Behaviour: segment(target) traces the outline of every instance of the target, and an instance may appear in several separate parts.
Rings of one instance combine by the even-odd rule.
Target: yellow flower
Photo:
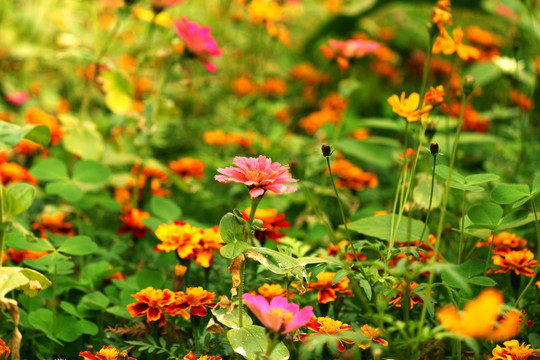
[[[405,92],[402,92],[400,99],[395,94],[388,98],[388,102],[391,106],[394,113],[404,118],[409,122],[413,122],[417,121],[421,118],[428,116],[428,112],[432,109],[432,105],[425,105],[423,102],[422,107],[418,108],[420,101],[420,95],[415,92],[411,93],[409,97],[405,99]]]

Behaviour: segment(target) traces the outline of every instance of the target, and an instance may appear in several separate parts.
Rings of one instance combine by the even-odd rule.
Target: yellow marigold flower
[[[192,315],[202,317],[206,316],[208,314],[206,307],[213,308],[217,303],[212,301],[215,297],[215,293],[205,290],[201,287],[188,287],[185,292],[176,292],[177,297],[173,304],[169,305],[168,312],[173,313],[180,311],[188,310]]]
[[[388,98],[388,102],[392,108],[392,111],[398,115],[404,118],[409,122],[413,122],[417,121],[421,118],[428,116],[428,112],[432,109],[432,105],[426,105],[423,102],[422,107],[418,108],[420,101],[420,95],[415,92],[411,93],[407,99],[405,96],[405,92],[402,92],[401,97],[397,98],[399,97],[395,94]]]
[[[369,340],[374,341],[384,346],[388,346],[388,341],[380,337],[380,333],[379,329],[373,328],[366,324],[361,327],[361,329],[362,333],[366,336],[367,336]],[[369,348],[370,344],[360,343],[358,346],[363,349]]]
[[[499,290],[493,289],[485,289],[478,297],[468,302],[461,313],[454,305],[445,306],[437,312],[436,316],[438,320],[445,328],[454,333],[479,339],[499,341],[514,337],[518,334],[520,329],[519,325],[522,320],[520,316],[516,317],[517,312],[510,312],[498,322],[499,316],[503,303],[503,295]]]
[[[454,38],[452,39],[444,27],[440,28],[441,34],[437,38],[433,46],[432,51],[434,54],[441,53],[448,55],[456,53],[462,59],[466,61],[470,59],[478,59],[480,56],[480,51],[472,46],[462,44],[463,36],[463,30],[459,27],[453,30],[452,34]]]
[[[137,302],[128,305],[127,310],[132,317],[147,317],[147,323],[155,321],[159,321],[159,328],[165,325],[167,320],[165,315],[168,311],[168,307],[172,304],[175,299],[175,293],[167,289],[162,290],[151,287],[148,287],[131,296],[137,300]]]
[[[286,298],[287,296],[287,290],[282,288],[281,284],[268,284],[266,283],[258,288],[257,292],[253,291],[249,293],[254,296],[259,295],[263,296],[266,300],[270,302],[274,297],[278,296]],[[289,297],[292,298],[295,294],[291,291],[289,291]]]
[[[452,25],[452,16],[450,6],[450,0],[439,0],[434,8],[432,15],[431,23],[441,28],[445,25]]]
[[[540,349],[530,349],[531,345],[525,345],[525,343],[520,345],[518,340],[510,340],[503,343],[504,347],[501,348],[498,344],[492,352],[493,357],[489,360],[525,360],[532,356],[536,353],[540,352]]]
[[[344,294],[342,295],[346,296],[353,296],[352,291],[348,288],[350,280],[346,277],[342,279],[337,283],[332,285],[335,273],[331,272],[324,272],[317,275],[317,281],[310,283],[308,290],[312,290],[314,289],[318,290],[318,301],[323,304],[335,301],[337,297],[336,293]]]
[[[179,257],[185,259],[193,255],[196,246],[202,234],[202,229],[192,226],[185,222],[180,221],[176,221],[172,224],[162,224],[156,229],[155,234],[162,243],[155,246],[153,250],[168,252],[176,250]]]
[[[317,317],[313,316],[310,320],[305,326],[316,333],[331,335],[347,330],[351,329],[353,327],[338,320],[327,317]],[[345,339],[338,339],[337,341],[338,343],[337,348],[339,352],[344,352],[346,349],[344,342],[350,344],[354,343],[354,341]],[[306,338],[309,338],[310,335],[302,335],[300,338],[301,341],[305,342]]]

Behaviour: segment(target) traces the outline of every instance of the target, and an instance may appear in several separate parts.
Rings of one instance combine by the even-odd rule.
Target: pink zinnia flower
[[[19,106],[23,104],[28,100],[29,96],[27,92],[23,91],[16,91],[5,94],[5,100],[10,103],[16,106]]]
[[[351,40],[341,41],[333,39],[329,39],[329,45],[322,45],[321,48],[324,56],[330,59],[336,58],[337,61],[341,70],[347,69],[349,65],[348,59],[353,58],[359,58],[363,57],[369,53],[376,51],[380,48],[380,44],[374,41],[366,40]]]
[[[246,305],[267,328],[276,333],[286,334],[296,330],[301,327],[306,325],[313,316],[313,307],[307,306],[300,310],[299,305],[292,303],[288,303],[284,297],[277,296],[273,298],[270,303],[261,295],[254,296],[249,294],[244,294],[243,299]]]
[[[222,55],[221,50],[218,46],[215,40],[211,35],[211,29],[207,26],[200,27],[197,23],[188,21],[187,18],[183,17],[180,22],[175,20],[174,24],[178,35],[184,42],[188,50],[199,58],[205,67],[210,72],[215,72],[217,68],[214,63],[210,62],[207,58],[211,57],[218,57]]]
[[[289,165],[282,166],[277,162],[272,163],[271,159],[261,155],[257,158],[235,157],[233,162],[236,167],[230,167],[217,169],[222,175],[216,175],[215,180],[226,183],[231,182],[242,183],[250,188],[249,194],[251,198],[255,198],[264,195],[265,191],[269,190],[276,193],[294,192],[298,189],[284,184],[296,182],[299,179],[293,179],[292,176],[288,171]]]

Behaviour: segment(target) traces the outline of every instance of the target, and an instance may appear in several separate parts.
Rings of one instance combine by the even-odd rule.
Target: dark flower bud
[[[326,144],[323,144],[321,148],[323,156],[325,157],[329,157],[331,154],[331,149],[330,145]]]
[[[463,91],[465,95],[466,96],[470,95],[474,89],[475,85],[475,79],[473,76],[469,75],[467,75],[463,80]]]
[[[429,142],[432,138],[433,138],[437,130],[436,125],[433,123],[428,123],[426,127],[425,134],[425,135]]]
[[[87,351],[93,354],[94,353],[94,349],[93,345],[89,345],[86,347],[86,351]]]
[[[434,143],[436,142],[432,143],[431,143],[430,147],[430,151],[432,155],[436,155],[439,151],[439,147],[438,143]]]
[[[517,51],[519,49],[520,45],[519,41],[514,41],[513,46],[514,51]]]

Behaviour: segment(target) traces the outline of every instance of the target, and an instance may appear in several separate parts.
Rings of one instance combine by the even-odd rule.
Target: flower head
[[[207,316],[207,307],[211,308],[215,307],[216,303],[212,301],[215,297],[215,293],[205,290],[201,287],[188,287],[185,292],[177,292],[176,294],[177,298],[174,303],[169,307],[169,311],[174,312],[177,310],[188,310],[192,315],[202,317]]]
[[[226,183],[231,182],[242,183],[250,188],[249,194],[251,198],[255,198],[264,195],[267,190],[278,193],[292,192],[298,190],[294,187],[283,185],[290,183],[297,182],[299,179],[293,179],[291,175],[288,171],[289,167],[288,165],[283,166],[277,162],[272,162],[271,159],[261,155],[257,158],[235,157],[234,161],[235,167],[220,168],[217,171],[224,175],[216,175],[215,180]]]
[[[278,296],[282,297],[286,297],[287,293],[287,290],[282,288],[281,284],[268,284],[266,283],[258,288],[257,292],[252,291],[250,294],[255,296],[259,295],[263,296],[269,303],[274,297]],[[289,297],[292,298],[295,294],[291,291],[289,291]]]
[[[437,38],[433,46],[432,51],[435,54],[442,52],[443,54],[448,55],[455,53],[462,59],[466,61],[470,59],[478,59],[480,56],[480,51],[476,48],[472,46],[462,44],[463,36],[463,30],[459,27],[454,29],[452,33],[454,38],[452,39],[444,27],[440,28],[441,35],[437,37]]]
[[[7,360],[11,352],[10,348],[8,347],[2,339],[0,339],[0,360]]]
[[[167,289],[162,290],[151,287],[148,287],[131,296],[137,300],[137,302],[128,305],[127,310],[132,317],[147,317],[147,323],[155,321],[159,321],[159,326],[161,327],[165,325],[167,320],[165,314],[168,310],[168,306],[175,300],[175,293]]]
[[[409,122],[414,122],[418,120],[427,116],[429,111],[432,109],[432,106],[423,104],[420,108],[418,108],[420,101],[420,95],[415,92],[411,93],[409,97],[405,99],[405,92],[403,92],[399,98],[395,94],[388,98],[388,102],[391,106],[393,112],[400,116],[404,118]]]
[[[523,274],[527,276],[534,276],[534,269],[539,263],[534,259],[534,255],[529,249],[522,249],[520,250],[512,250],[505,253],[499,253],[501,254],[492,256],[493,262],[498,268],[489,270],[488,273],[505,273],[509,271],[514,271],[516,275]]]
[[[307,328],[317,333],[329,335],[333,335],[346,330],[352,329],[352,326],[349,325],[337,320],[327,317],[316,317],[314,315],[306,325]],[[337,339],[338,344],[337,349],[341,352],[345,351],[346,349],[344,342],[350,344],[354,343],[354,341],[345,339]],[[304,335],[300,337],[301,342],[306,340],[310,335]]]
[[[119,350],[113,347],[109,346],[103,346],[103,348],[94,355],[91,351],[80,351],[79,356],[84,358],[84,360],[117,360],[120,355],[127,355],[125,351],[120,352]],[[135,360],[137,359],[128,356],[127,360]]]
[[[353,296],[352,291],[348,287],[350,280],[346,277],[337,282],[338,283],[332,284],[336,273],[330,272],[323,272],[317,275],[317,281],[309,284],[308,290],[318,289],[318,301],[323,304],[335,301],[337,297],[336,293],[342,294],[346,296]]]
[[[174,24],[178,35],[184,42],[187,49],[201,60],[206,69],[210,72],[215,72],[217,69],[215,65],[207,59],[211,57],[220,57],[222,53],[215,40],[211,35],[211,29],[207,26],[200,27],[196,22],[191,22],[184,17],[179,21],[175,21]]]
[[[270,208],[265,209],[256,209],[254,217],[256,219],[263,221],[263,225],[260,227],[266,229],[263,231],[255,230],[255,235],[258,240],[261,241],[265,238],[271,239],[279,243],[279,238],[280,238],[286,235],[281,232],[281,228],[282,229],[290,228],[290,224],[285,218],[285,214],[280,214],[276,209]],[[244,220],[248,220],[249,216],[251,212],[251,208],[247,208],[242,212]]]
[[[296,330],[306,324],[313,316],[313,309],[310,305],[300,309],[298,304],[288,303],[286,299],[278,296],[273,298],[269,303],[263,296],[255,296],[248,294],[244,294],[243,299],[246,305],[267,328],[275,333],[286,334]]]
[[[368,40],[356,40],[352,39],[344,41],[334,40],[336,39],[329,39],[329,45],[322,45],[321,50],[324,56],[330,59],[336,58],[341,71],[349,67],[349,59],[354,58],[360,58],[380,48],[380,44],[374,41]]]
[[[187,355],[186,354],[182,360],[222,360],[222,357],[218,356],[214,356],[202,355],[199,357],[198,358],[190,351]],[[177,359],[175,360],[179,360],[181,359]]]
[[[170,170],[180,177],[183,178],[195,177],[198,179],[202,179],[204,175],[205,164],[200,160],[195,158],[187,157],[185,158],[180,158],[177,160],[171,161],[168,166]]]
[[[530,349],[531,345],[520,344],[518,340],[510,340],[503,343],[504,347],[500,347],[498,344],[492,352],[493,357],[489,360],[525,360],[537,353],[540,352],[540,349]]]
[[[457,308],[452,305],[446,306],[440,309],[437,313],[437,319],[445,328],[454,333],[475,338],[497,341],[501,341],[515,336],[519,333],[520,315],[519,319],[515,316],[516,312],[510,311],[498,322],[499,316],[503,303],[503,296],[501,292],[495,289],[484,289],[478,297],[468,302],[460,313]]]
[[[62,212],[55,212],[57,213],[49,214],[45,213],[41,215],[41,222],[36,222],[32,223],[31,228],[34,230],[39,230],[41,238],[47,238],[47,232],[69,236],[75,235],[75,230],[72,223],[65,220],[66,214]]]
[[[413,291],[419,285],[415,281],[411,281],[408,285],[409,285],[409,306],[411,310],[415,304],[424,304],[423,298]],[[394,284],[394,288],[398,288],[398,290],[395,297],[389,301],[389,304],[393,304],[397,307],[401,307],[403,302],[403,291],[407,285],[408,284],[405,282]]]
[[[13,91],[15,92],[6,93],[4,96],[5,101],[6,101],[16,106],[20,106],[24,104],[29,98],[29,94],[27,92],[23,91]]]
[[[119,220],[125,223],[119,228],[118,232],[122,234],[132,231],[134,238],[141,238],[145,237],[146,227],[142,221],[142,220],[146,218],[150,218],[150,213],[137,209],[128,209],[124,215],[119,217]]]
[[[370,340],[378,343],[384,346],[388,346],[388,341],[380,337],[380,333],[379,329],[373,328],[366,324],[361,327],[362,334],[363,333]],[[365,349],[367,348],[372,344],[368,343],[367,344],[362,342],[359,345],[360,348]]]

